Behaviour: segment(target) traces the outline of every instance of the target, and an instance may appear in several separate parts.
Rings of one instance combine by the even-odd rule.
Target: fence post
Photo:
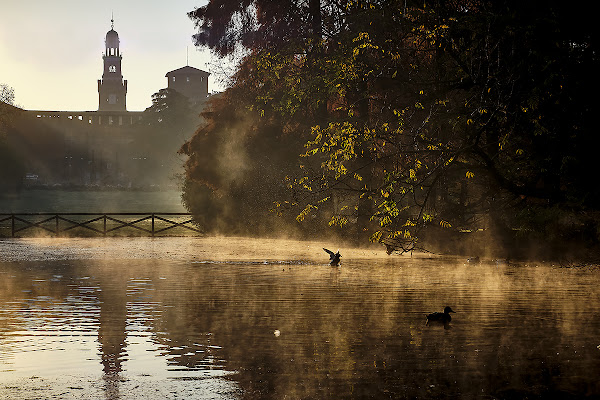
[[[155,235],[155,222],[154,213],[152,213],[152,237],[156,236]]]
[[[103,236],[106,236],[106,227],[107,217],[105,213],[103,216]]]
[[[57,213],[55,216],[56,235],[58,237],[60,236],[59,227],[59,217]]]

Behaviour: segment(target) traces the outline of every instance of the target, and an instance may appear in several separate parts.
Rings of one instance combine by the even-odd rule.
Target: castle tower
[[[168,88],[175,90],[187,97],[193,105],[201,104],[208,98],[208,79],[210,73],[190,66],[186,66],[169,72],[165,75],[168,80]]]
[[[102,79],[98,81],[99,105],[98,111],[126,111],[126,102],[127,80],[123,80],[121,69],[121,62],[122,58],[119,48],[119,39],[118,34],[114,29],[114,20],[111,20],[111,30],[107,32],[105,42],[105,52],[103,56],[104,67]]]

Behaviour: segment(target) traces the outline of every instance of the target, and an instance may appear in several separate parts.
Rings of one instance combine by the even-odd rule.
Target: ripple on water
[[[483,262],[467,265],[456,259],[386,256],[363,250],[345,250],[342,267],[330,268],[323,259],[322,244],[220,239],[173,241],[180,247],[161,260],[155,249],[168,247],[165,241],[132,240],[108,242],[106,252],[151,254],[151,258],[90,260],[91,251],[74,261],[0,263],[2,278],[0,294],[0,395],[15,395],[15,387],[48,388],[48,397],[57,396],[60,390],[90,398],[174,397],[196,397],[233,398],[245,396],[259,398],[457,398],[500,397],[508,391],[537,398],[553,391],[576,395],[600,393],[595,377],[600,371],[599,349],[600,277],[590,271],[566,271],[548,266],[521,266]],[[456,311],[448,330],[442,325],[425,326],[425,314],[441,310],[448,304]],[[103,249],[97,244],[78,240],[76,246]],[[60,258],[60,251],[54,248],[54,257]],[[68,257],[79,254],[73,248]]]

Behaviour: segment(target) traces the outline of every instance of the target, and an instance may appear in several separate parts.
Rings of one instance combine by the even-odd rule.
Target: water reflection
[[[98,289],[97,294],[100,307],[98,335],[99,350],[102,365],[105,392],[107,399],[119,399],[119,384],[121,380],[122,363],[126,361],[127,354],[125,350],[127,338],[127,321],[128,317],[127,302],[127,295],[128,281],[122,274],[114,273],[110,274],[97,274]]]
[[[600,395],[597,376],[600,371],[600,291],[598,271],[531,265],[514,266],[487,261],[472,265],[456,259],[390,257],[360,250],[344,251],[344,265],[333,268],[327,265],[317,244],[309,248],[304,243],[288,249],[293,258],[260,259],[271,244],[245,242],[241,247],[220,243],[221,247],[243,249],[231,257],[197,241],[198,252],[209,258],[102,260],[85,259],[2,262],[0,268],[0,394],[13,398],[28,398],[23,391],[48,387],[45,398],[64,392],[85,397],[113,399],[182,397],[187,398],[303,399],[374,398],[513,398],[561,395],[571,398]],[[443,323],[426,325],[426,315],[447,305],[457,311],[446,330]]]

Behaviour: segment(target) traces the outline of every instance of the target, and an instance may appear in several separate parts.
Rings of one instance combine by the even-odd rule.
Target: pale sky
[[[111,28],[111,14],[114,14],[114,29],[119,34],[123,76],[128,82],[127,111],[141,111],[150,106],[152,94],[167,86],[166,73],[186,65],[188,57],[190,66],[213,73],[208,63],[215,60],[207,50],[195,48],[190,37],[195,33],[193,23],[185,13],[205,4],[208,0],[106,0],[100,1],[78,0],[0,0],[0,83],[5,83],[15,90],[15,104],[28,110],[93,111],[98,110],[98,89],[97,80],[101,78],[103,70],[103,56],[105,35]],[[221,84],[216,81],[214,73],[209,79],[209,92],[224,90]]]

